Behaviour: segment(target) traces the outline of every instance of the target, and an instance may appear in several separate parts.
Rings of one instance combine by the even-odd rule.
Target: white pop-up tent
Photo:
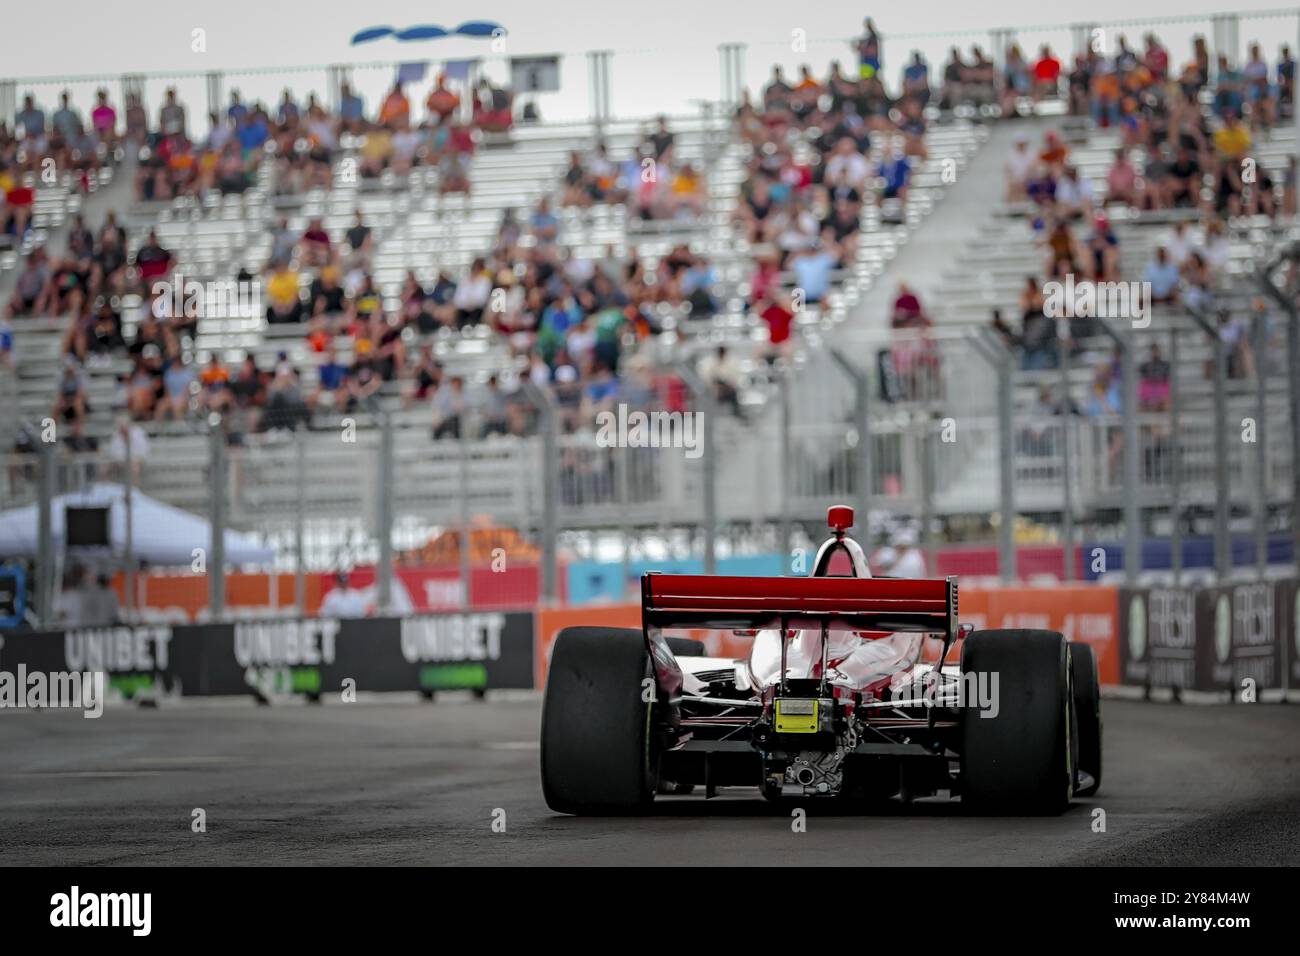
[[[190,565],[194,559],[194,549],[210,550],[210,523],[201,517],[163,503],[135,490],[131,498],[132,551],[137,561],[163,566]],[[51,511],[52,538],[56,549],[63,550],[65,538],[66,508],[109,507],[109,549],[114,556],[125,557],[127,541],[127,506],[125,489],[121,484],[93,483],[82,490],[53,497]],[[38,504],[0,512],[0,558],[36,558],[39,538]],[[273,549],[256,544],[246,535],[226,529],[223,537],[226,563],[231,564],[266,564],[275,558]]]

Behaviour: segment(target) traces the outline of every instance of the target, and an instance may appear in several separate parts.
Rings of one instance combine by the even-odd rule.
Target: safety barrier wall
[[[357,619],[273,619],[190,625],[161,624],[6,634],[0,644],[0,670],[13,673],[20,664],[30,672],[105,671],[109,685],[124,697],[250,695],[265,699],[294,694],[320,695],[355,691],[372,692],[543,688],[554,640],[564,628],[576,626],[641,627],[640,605],[622,603],[523,611],[502,610]],[[1267,690],[1300,690],[1300,587],[1294,579],[1205,588],[1171,587],[1129,589],[1102,585],[1026,588],[962,588],[959,618],[977,628],[1050,629],[1092,646],[1103,684],[1249,694]],[[743,657],[751,639],[720,631],[689,632],[704,641],[710,656]]]
[[[1121,683],[1134,686],[1229,692],[1236,698],[1267,689],[1300,689],[1300,590],[1295,579],[1204,588],[1169,588],[1121,589],[1120,594],[1118,651]]]
[[[959,618],[977,628],[1028,628],[1061,631],[1068,640],[1087,642],[1094,650],[1103,686],[1176,687],[1207,691],[1243,691],[1243,680],[1251,678],[1253,690],[1300,689],[1300,589],[1294,579],[1206,588],[1121,588],[1105,585],[1086,585],[1004,588],[961,587]],[[634,604],[613,604],[540,611],[537,616],[536,684],[544,687],[548,658],[559,630],[572,626],[640,627],[640,607]],[[705,641],[709,655],[740,657],[747,653],[749,640],[718,631],[699,631],[690,635]]]
[[[0,669],[14,673],[20,664],[30,672],[104,671],[108,685],[126,698],[184,696],[253,695],[265,700],[292,694],[322,695],[347,692],[414,691],[426,693],[447,689],[529,688],[533,687],[534,615],[528,612],[490,611],[478,613],[419,615],[405,618],[269,620],[197,625],[157,625],[6,634],[0,647]]]

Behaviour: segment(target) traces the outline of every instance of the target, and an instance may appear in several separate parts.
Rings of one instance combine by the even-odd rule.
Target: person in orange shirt
[[[392,127],[398,120],[409,121],[410,107],[409,102],[403,91],[400,83],[395,83],[381,107],[379,118],[379,124]]]
[[[230,373],[217,354],[213,352],[208,363],[202,370],[199,377],[203,388],[202,402],[206,408],[219,411],[229,406],[231,399],[229,387]]]
[[[426,107],[431,118],[437,116],[439,126],[445,123],[448,117],[454,113],[460,104],[460,96],[446,86],[446,74],[439,74],[435,88],[430,93],[426,101]]]
[[[1119,123],[1120,79],[1112,62],[1104,58],[1098,60],[1091,84],[1091,110],[1094,123],[1103,128]]]
[[[1050,129],[1045,133],[1043,146],[1038,158],[1054,170],[1058,171],[1064,167],[1069,155],[1069,150],[1056,131]]]

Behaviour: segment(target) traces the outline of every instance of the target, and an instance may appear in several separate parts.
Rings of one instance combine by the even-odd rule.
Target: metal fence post
[[[1226,583],[1232,572],[1232,559],[1229,520],[1230,508],[1228,467],[1226,387],[1226,355],[1220,334],[1214,323],[1199,310],[1188,308],[1189,314],[1202,331],[1211,338],[1212,350],[1214,394],[1215,461],[1214,469],[1216,492],[1215,500],[1214,537],[1215,569],[1222,583]]]
[[[393,561],[392,539],[393,519],[394,440],[391,416],[386,411],[380,418],[380,445],[377,460],[377,480],[378,484],[376,530],[379,547],[378,566],[376,570],[377,594],[377,605],[381,613],[387,613],[392,604],[392,583]]]
[[[208,105],[208,112],[215,115],[219,122],[224,110],[223,96],[224,74],[220,71],[211,71],[206,74],[206,90]],[[197,124],[193,132],[197,138],[199,130]]]
[[[1170,366],[1171,370],[1170,391],[1171,494],[1170,499],[1171,533],[1171,568],[1174,587],[1181,584],[1183,562],[1183,544],[1181,518],[1181,501],[1183,480],[1180,412],[1181,392],[1178,375],[1180,350],[1179,346],[1180,338],[1176,325],[1170,332]]]
[[[1017,577],[1014,531],[1015,511],[1014,443],[1013,422],[1014,407],[1012,387],[1013,355],[1005,345],[993,338],[974,334],[969,340],[978,355],[992,367],[997,377],[997,399],[998,411],[1000,464],[999,497],[1000,521],[998,534],[999,576],[1004,583],[1012,583]]]
[[[210,544],[207,559],[209,594],[209,616],[212,621],[222,621],[225,613],[225,564],[224,535],[227,518],[227,463],[223,420],[221,415],[214,413],[208,418],[210,475],[212,484],[210,503]]]
[[[36,569],[37,620],[43,629],[49,627],[53,620],[55,561],[52,522],[55,457],[54,443],[42,440],[37,445],[39,458],[38,517],[38,539]]]
[[[744,69],[744,56],[747,44],[736,42],[719,44],[721,82],[720,87],[722,103],[727,107],[737,106],[742,100],[745,88]]]
[[[1018,576],[1014,530],[1015,520],[1013,406],[1012,381],[1012,354],[1004,349],[998,364],[999,443],[1002,455],[999,496],[1000,500],[1001,520],[999,531],[999,555],[1000,577],[1005,584],[1015,581]]]
[[[1292,482],[1291,505],[1292,563],[1300,572],[1300,319],[1292,302],[1288,315],[1289,396],[1288,408],[1291,430],[1291,468]]]
[[[1300,315],[1297,310],[1294,290],[1277,288],[1271,277],[1280,262],[1287,261],[1294,269],[1300,262],[1300,244],[1291,243],[1283,253],[1272,260],[1263,268],[1255,272],[1256,283],[1283,311],[1287,319],[1288,382],[1289,386],[1288,409],[1291,434],[1291,471],[1292,477],[1291,510],[1292,562],[1300,572]],[[1300,130],[1300,110],[1296,110],[1296,127]]]
[[[1124,580],[1131,586],[1135,585],[1142,569],[1141,482],[1141,457],[1138,402],[1137,331],[1131,324],[1122,330],[1110,320],[1098,318],[1099,323],[1121,352],[1122,397],[1120,410],[1122,422],[1122,453],[1124,537]]]
[[[621,575],[620,598],[626,594],[631,574],[631,549],[633,536],[631,522],[631,476],[629,468],[631,449],[623,447],[621,455],[615,456],[618,486],[617,496],[620,503],[623,519],[621,529],[622,538],[621,559]]]
[[[458,479],[459,483],[458,492],[459,505],[458,514],[460,528],[458,552],[459,556],[459,573],[461,581],[462,603],[467,610],[470,605],[471,577],[472,562],[469,496],[470,492],[469,453],[467,433],[469,424],[466,416],[462,413],[458,433],[457,447],[459,458]]]
[[[592,50],[587,53],[589,72],[589,117],[599,133],[612,116],[609,62],[613,51],[605,50]]]
[[[526,378],[521,381],[521,388],[532,402],[538,413],[542,455],[541,470],[541,514],[540,529],[542,560],[541,574],[543,599],[548,602],[556,601],[558,586],[557,549],[558,521],[558,472],[559,466],[558,417],[551,394]]]
[[[134,619],[135,596],[134,522],[134,512],[133,501],[135,485],[133,470],[134,464],[132,445],[132,423],[128,422],[124,442],[124,462],[125,470],[123,483],[125,511],[125,552],[124,556],[125,572],[125,620],[130,622]]]
[[[852,381],[855,391],[854,422],[858,440],[854,450],[859,483],[857,490],[859,520],[858,525],[860,535],[867,531],[873,492],[872,455],[870,428],[870,383],[866,374],[841,350],[833,347],[830,352],[832,358]]]
[[[295,500],[295,607],[297,615],[306,617],[305,556],[305,494],[298,494]],[[295,430],[296,472],[296,486],[300,489],[305,488],[307,479],[306,458],[306,429]]]
[[[923,429],[921,439],[921,544],[925,557],[926,567],[931,574],[936,566],[935,546],[932,529],[934,518],[935,465],[936,460],[935,445],[937,438],[935,430],[935,420],[927,413],[923,421]]]
[[[1074,467],[1071,439],[1072,424],[1070,374],[1071,369],[1070,340],[1068,319],[1058,318],[1057,323],[1061,394],[1058,403],[1061,426],[1062,468],[1062,534],[1063,580],[1069,582],[1075,579],[1073,511],[1074,507],[1072,482]]]
[[[1141,457],[1138,398],[1137,339],[1136,330],[1130,326],[1123,340],[1121,358],[1122,366],[1123,396],[1121,405],[1123,416],[1123,450],[1125,543],[1124,576],[1129,586],[1135,586],[1142,571],[1141,476]]]
[[[703,449],[701,465],[703,469],[703,522],[704,544],[704,571],[707,575],[716,573],[716,540],[718,525],[717,486],[717,452],[715,438],[715,424],[717,405],[711,383],[705,382],[689,364],[684,362],[677,365],[677,371],[692,394],[702,416],[701,442]]]
[[[783,559],[788,561],[792,552],[792,508],[793,482],[791,478],[792,455],[791,451],[792,399],[789,368],[784,363],[781,370],[780,387],[780,398],[781,404],[779,444],[781,461],[779,470],[780,512],[780,525],[781,547],[784,555]]]
[[[1269,488],[1267,430],[1267,329],[1264,314],[1256,314],[1253,327],[1254,339],[1256,390],[1256,417],[1254,438],[1256,446],[1256,501],[1254,511],[1257,572],[1260,581],[1266,578],[1268,567],[1268,492]]]

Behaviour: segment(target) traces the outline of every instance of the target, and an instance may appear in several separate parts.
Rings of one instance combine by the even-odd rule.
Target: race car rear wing
[[[934,579],[807,577],[791,578],[662,574],[651,572],[642,576],[642,616],[647,633],[652,628],[694,627],[716,629],[817,629],[939,633],[951,641],[958,630],[958,590],[956,578]]]

